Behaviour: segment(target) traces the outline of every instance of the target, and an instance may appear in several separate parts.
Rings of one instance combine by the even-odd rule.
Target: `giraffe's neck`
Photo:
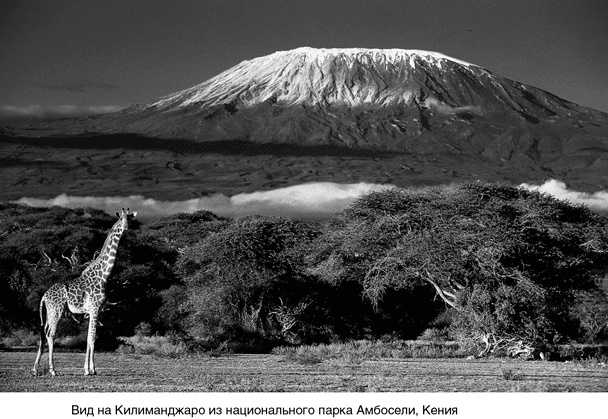
[[[115,261],[117,248],[122,235],[125,229],[122,220],[119,220],[113,227],[107,237],[103,247],[98,257],[94,263],[98,265],[98,267],[101,271],[101,278],[104,283],[109,276],[114,265]]]

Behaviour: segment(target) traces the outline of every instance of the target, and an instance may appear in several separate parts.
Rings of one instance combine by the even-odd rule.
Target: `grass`
[[[309,365],[286,361],[284,356],[264,354],[228,354],[219,358],[200,356],[161,357],[154,355],[101,352],[96,354],[97,376],[83,376],[84,353],[59,352],[54,362],[58,377],[49,377],[47,373],[40,377],[32,376],[31,371],[36,353],[31,350],[0,353],[0,392],[25,391],[50,392],[185,392],[229,392],[244,391],[267,392],[283,391],[344,392],[360,391],[385,392],[517,392],[585,391],[602,392],[608,391],[608,367],[597,365],[583,365],[573,362],[533,362],[518,360],[486,359],[482,360],[448,359],[372,359],[353,366],[340,361],[325,361]]]
[[[399,340],[387,342],[379,341],[358,340],[349,342],[326,344],[276,347],[272,350],[272,354],[284,356],[284,360],[305,365],[315,365],[327,360],[338,360],[353,365],[357,365],[367,360],[398,359],[413,359],[464,358],[468,356],[475,355],[478,351],[461,343],[452,341],[426,340]],[[608,345],[593,345],[572,344],[557,346],[548,360],[555,361],[571,361],[593,365],[597,364],[604,365],[608,364]],[[512,374],[505,370],[502,377],[508,380],[518,380],[517,375]],[[509,358],[505,356],[492,356],[492,358]]]
[[[502,368],[501,366],[501,375],[504,380],[512,381],[524,379],[523,378],[523,374],[519,373],[512,369],[506,368]]]
[[[324,361],[319,355],[312,352],[308,350],[300,348],[294,348],[294,351],[288,351],[284,354],[287,361],[293,362],[304,365],[315,365]]]
[[[187,345],[181,342],[174,342],[169,338],[165,336],[143,336],[138,335],[130,337],[119,337],[118,339],[125,344],[119,346],[117,352],[122,353],[151,354],[164,357],[176,357],[187,353]]]
[[[552,355],[551,360],[564,361],[568,360],[569,361],[573,360],[581,362],[582,361],[599,362],[608,363],[608,344],[569,344],[565,345],[560,345],[556,347]]]
[[[48,375],[49,371],[49,367],[48,362],[44,362],[44,361],[40,363],[36,371],[35,375],[38,376],[44,376]]]
[[[21,346],[34,346],[38,344],[39,334],[33,332],[25,329],[16,329],[11,335],[3,338],[0,342],[2,346],[7,348]]]
[[[296,347],[278,347],[273,349],[272,354],[283,355],[287,361],[310,365],[331,359],[337,359],[352,364],[359,364],[366,360],[379,359],[433,358],[461,358],[471,354],[455,342],[446,342],[442,343],[427,341],[396,341],[390,342],[357,340],[346,343],[323,344],[317,345],[304,345]]]

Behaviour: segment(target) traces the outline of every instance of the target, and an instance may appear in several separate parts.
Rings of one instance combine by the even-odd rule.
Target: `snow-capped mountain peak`
[[[339,105],[354,106],[366,104],[393,105],[403,105],[411,100],[419,88],[415,73],[424,68],[428,71],[440,71],[454,66],[481,69],[472,64],[434,52],[418,50],[349,48],[345,49],[319,49],[305,47],[287,51],[282,51],[243,62],[211,79],[201,84],[168,96],[150,105],[163,108],[171,105],[210,107],[232,103],[239,107],[250,107],[269,101],[285,105]]]
[[[280,51],[271,55],[281,57],[290,54],[305,54],[316,59],[332,57],[337,56],[352,57],[353,59],[366,57],[381,61],[389,61],[394,63],[403,62],[409,60],[411,67],[415,65],[415,58],[420,58],[435,62],[437,65],[441,66],[442,62],[446,60],[467,66],[473,66],[473,64],[436,52],[414,49],[386,49],[364,48],[321,48],[302,47],[288,51]]]
[[[554,151],[554,146],[538,138],[579,139],[584,130],[590,131],[589,138],[605,137],[608,115],[567,101],[543,90],[503,77],[481,67],[434,52],[415,50],[350,48],[344,49],[317,49],[304,47],[289,51],[282,51],[243,62],[198,85],[145,104],[135,105],[116,113],[70,123],[70,133],[132,133],[157,138],[209,142],[235,140],[256,143],[286,143],[301,146],[344,146],[352,148],[434,152],[438,146],[459,153],[468,148],[504,159],[511,159],[515,149],[526,148],[525,158],[536,158],[540,145]],[[486,149],[479,144],[493,143]]]

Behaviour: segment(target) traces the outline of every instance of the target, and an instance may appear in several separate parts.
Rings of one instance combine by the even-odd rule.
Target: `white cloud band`
[[[346,208],[358,198],[368,193],[394,187],[389,185],[363,183],[349,184],[340,184],[328,182],[317,182],[266,191],[238,194],[230,197],[220,194],[182,201],[165,201],[148,198],[138,195],[122,197],[80,197],[63,194],[51,199],[23,198],[13,202],[39,207],[60,206],[71,208],[90,207],[101,209],[112,214],[119,208],[128,207],[138,212],[141,219],[145,221],[155,220],[169,215],[181,212],[191,213],[200,210],[209,210],[223,217],[240,217],[257,214],[291,217],[319,220],[327,219]],[[588,205],[591,209],[608,211],[608,192],[602,191],[591,194],[567,189],[565,183],[555,180],[550,180],[541,185],[522,184],[521,187],[542,192],[572,203]]]
[[[565,183],[554,179],[550,179],[541,185],[535,185],[524,183],[519,186],[531,190],[546,193],[558,199],[575,204],[583,204],[592,209],[604,211],[608,211],[608,192],[602,191],[591,193],[581,192],[568,189]]]
[[[299,185],[262,192],[244,193],[229,197],[220,194],[183,201],[165,201],[147,198],[137,195],[122,197],[80,197],[63,194],[51,199],[23,198],[13,202],[39,207],[60,206],[69,208],[90,207],[101,209],[112,214],[119,208],[128,207],[138,212],[138,217],[145,221],[153,220],[180,212],[190,213],[199,210],[209,210],[221,216],[230,217],[239,217],[257,214],[314,219],[327,219],[345,208],[362,195],[392,187],[393,186],[363,183],[351,184],[339,184],[326,182]]]

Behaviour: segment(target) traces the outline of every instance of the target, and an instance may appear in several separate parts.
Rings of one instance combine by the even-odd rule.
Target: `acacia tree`
[[[271,217],[248,217],[230,222],[222,229],[208,235],[196,245],[186,248],[179,261],[179,271],[185,278],[187,302],[180,308],[188,313],[185,325],[191,336],[207,340],[254,341],[264,341],[286,339],[294,333],[297,327],[305,328],[303,319],[306,311],[314,310],[310,303],[314,296],[309,283],[301,269],[303,254],[294,249],[310,242],[317,233],[316,224]]]
[[[499,346],[519,342],[512,350],[525,350],[577,337],[579,329],[571,308],[576,291],[594,286],[594,278],[607,268],[608,233],[606,217],[581,206],[574,206],[541,194],[509,186],[478,183],[455,186],[409,190],[392,190],[375,193],[362,198],[345,211],[333,232],[317,254],[314,269],[332,282],[351,278],[362,284],[364,296],[376,307],[390,294],[398,290],[413,290],[423,286],[429,287],[453,312],[452,333],[461,337],[473,337],[486,343],[485,353]]]

